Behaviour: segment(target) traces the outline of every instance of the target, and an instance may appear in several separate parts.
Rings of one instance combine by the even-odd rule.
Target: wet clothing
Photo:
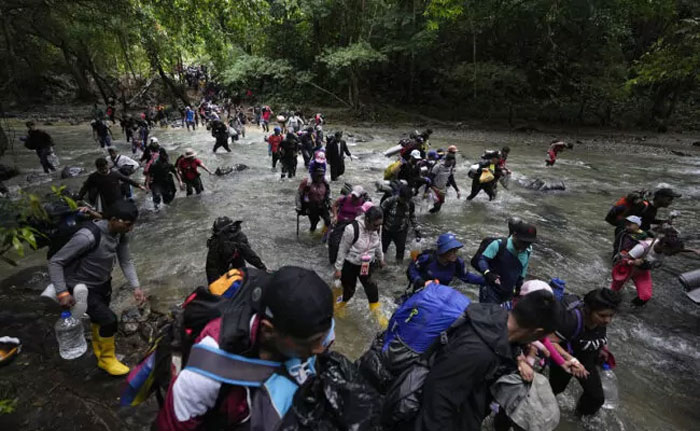
[[[335,205],[337,209],[337,223],[333,228],[328,238],[329,260],[330,265],[334,265],[338,254],[338,250],[346,225],[363,213],[362,206],[365,201],[362,197],[354,201],[352,195],[348,194],[337,199]]]
[[[607,343],[606,327],[602,326],[590,329],[583,324],[583,309],[563,310],[558,320],[560,322],[555,334],[561,340],[560,345],[580,361],[590,374],[587,378],[577,379],[584,391],[575,407],[578,414],[589,415],[596,413],[604,403],[604,394],[597,365],[600,351]],[[550,384],[555,395],[564,391],[572,376],[560,367],[550,367]],[[573,301],[579,299],[571,295]]]
[[[139,160],[148,164],[154,161],[154,159],[163,157],[164,158],[168,158],[168,155],[165,149],[159,146],[155,150],[152,145],[147,146]]]
[[[411,262],[408,269],[408,273],[409,282],[417,287],[421,287],[428,281],[437,279],[443,285],[448,285],[456,278],[466,283],[481,285],[485,284],[484,278],[478,274],[470,273],[462,258],[458,257],[456,261],[443,265],[439,261],[435,251],[431,250],[426,250],[420,254],[416,260]]]
[[[296,384],[278,374],[272,376],[286,381],[280,384],[271,377],[264,384],[264,388],[248,387],[225,384],[189,369],[183,369],[171,382],[163,406],[158,414],[154,430],[163,431],[238,430],[236,431],[257,430],[265,431],[277,429],[280,415],[284,415],[285,411],[279,412],[276,406],[289,407],[296,390]],[[219,344],[223,342],[224,331],[221,318],[217,318],[208,323],[194,342],[212,349],[224,348]],[[251,320],[249,337],[252,351],[257,351],[257,335],[260,322],[260,318],[256,316]],[[247,354],[248,357],[257,358],[257,354]],[[289,384],[295,389],[290,390]]]
[[[454,165],[448,167],[444,162],[435,164],[430,172],[431,186],[432,191],[434,192],[437,199],[433,208],[429,211],[432,213],[438,212],[444,203],[448,186],[453,187],[458,194],[460,192],[453,175]],[[428,186],[426,184],[426,192]]]
[[[397,196],[393,196],[382,202],[381,207],[384,215],[382,233],[382,249],[385,254],[389,246],[393,241],[396,248],[396,259],[400,261],[404,256],[407,235],[409,228],[409,224],[416,231],[418,227],[415,215],[415,203],[411,200],[403,201]]]
[[[272,168],[275,169],[278,162],[280,158],[279,148],[283,138],[282,134],[278,135],[273,134],[268,137],[268,145],[269,151],[272,157]]]
[[[331,181],[334,181],[344,174],[345,168],[344,161],[345,155],[351,156],[345,140],[341,139],[339,140],[334,137],[328,139],[326,147],[326,158],[330,166],[331,176]]]
[[[157,208],[161,202],[168,204],[173,200],[177,191],[173,177],[177,172],[174,166],[168,162],[166,158],[159,158],[151,164],[148,170],[149,180],[149,186],[151,190],[154,204]]]
[[[36,129],[28,131],[25,142],[25,146],[30,149],[34,149],[40,161],[40,163],[45,173],[48,173],[56,170],[52,163],[47,159],[53,152],[54,143],[50,135],[42,130]]]
[[[96,134],[99,142],[102,148],[109,147],[111,146],[111,132],[109,126],[103,121],[98,121],[93,124],[94,131]]]
[[[558,156],[559,152],[563,151],[566,147],[566,143],[562,142],[556,142],[551,144],[547,152],[548,158],[544,161],[546,161],[546,166],[553,166],[555,163]]]
[[[282,167],[282,177],[286,175],[290,178],[295,177],[297,165],[297,155],[299,147],[299,144],[296,138],[293,134],[289,134],[280,142],[280,152]]]
[[[370,265],[367,275],[361,275],[361,265],[354,264],[346,260],[343,264],[341,272],[341,284],[343,289],[342,298],[343,302],[347,302],[355,295],[357,280],[359,280],[362,285],[369,303],[376,303],[379,301],[378,286],[372,279],[372,274],[375,268],[375,265]]]
[[[219,147],[223,147],[227,152],[231,152],[228,142],[229,137],[228,128],[224,123],[219,120],[214,120],[211,124],[211,134],[216,140],[213,150],[214,154]]]
[[[94,172],[88,176],[78,194],[78,199],[82,200],[87,193],[88,195],[88,201],[94,205],[98,205],[98,196],[101,209],[106,209],[118,200],[123,198],[123,193],[122,184],[125,183],[133,186],[138,187],[140,184],[119,172],[120,171],[112,170],[106,175],[99,172]]]
[[[467,322],[457,327],[448,337],[448,343],[436,353],[433,364],[424,384],[421,410],[412,429],[416,431],[480,431],[482,422],[489,412],[489,404],[492,399],[489,388],[500,376],[517,370],[516,358],[520,350],[518,346],[509,344],[507,324],[508,313],[497,305],[472,303],[466,311]]]
[[[300,214],[304,214],[308,215],[310,222],[310,230],[314,232],[320,219],[324,220],[325,226],[330,227],[331,223],[329,210],[330,204],[330,185],[324,180],[318,183],[305,178],[299,186],[297,196],[296,207]]]
[[[259,269],[263,270],[267,269],[265,265],[260,258],[251,247],[245,234],[240,230],[240,226],[235,225],[212,237],[207,242],[208,251],[206,259],[206,271],[208,283],[215,281],[229,270],[235,268],[244,268],[247,262]]]
[[[471,200],[478,195],[481,190],[484,190],[489,197],[489,201],[493,200],[496,196],[497,190],[497,179],[501,176],[500,171],[495,164],[491,164],[489,161],[479,162],[479,166],[475,173],[472,183],[472,187],[470,195],[465,199]],[[486,169],[490,170],[494,177],[492,181],[484,183],[480,183],[480,177],[482,173]]]
[[[313,150],[315,146],[314,138],[312,133],[307,132],[302,134],[300,138],[301,142],[301,148],[302,154],[304,161],[305,166],[309,168],[309,164],[313,156]]]
[[[195,114],[194,110],[188,108],[185,112],[185,121],[188,132],[191,126],[193,131],[196,130]]]
[[[357,237],[357,241],[353,242],[355,235],[355,229],[352,223],[345,226],[338,251],[338,255],[335,264],[335,270],[342,270],[344,261],[348,261],[354,265],[361,265],[363,261],[362,256],[369,256],[371,262],[381,262],[385,259],[381,246],[380,235],[378,231],[368,231],[365,227],[365,222],[364,217],[357,220],[357,224],[359,231]]]
[[[617,262],[613,268],[613,275],[610,289],[617,291],[621,290],[630,279],[635,286],[639,300],[646,302],[652,298],[653,288],[651,273],[651,269],[659,267],[662,264],[663,254],[655,252],[654,247],[658,240],[653,238],[649,238],[640,241],[630,249],[627,253],[623,253],[623,259]],[[643,258],[645,263],[641,266],[634,266],[626,264],[629,259],[638,259]]]
[[[419,163],[411,161],[402,164],[399,170],[397,179],[406,181],[409,187],[417,191],[417,190],[421,185],[425,184],[425,180],[421,174],[421,167]]]
[[[181,174],[181,178],[187,189],[187,196],[191,195],[195,191],[198,195],[203,191],[203,187],[200,175],[197,168],[202,165],[202,161],[194,157],[188,158],[183,156],[177,163],[177,167]]]
[[[124,155],[119,154],[115,157],[109,159],[112,163],[111,169],[112,168],[117,170],[121,173],[126,176],[133,174],[140,166],[138,162]]]
[[[362,205],[364,204],[365,200],[361,198],[354,198],[354,195],[349,194],[348,195],[341,197],[336,200],[337,210],[337,218],[339,222],[343,222],[352,221],[362,214]]]
[[[492,272],[500,277],[500,285],[487,283],[480,291],[480,302],[495,303],[500,304],[512,300],[515,292],[519,290],[526,275],[532,248],[530,245],[525,251],[519,252],[514,247],[512,236],[507,239],[505,246],[502,244],[503,240],[499,239],[495,240],[488,245],[480,257],[478,264],[480,270],[485,276],[488,271]]]
[[[94,235],[88,228],[79,229],[68,242],[48,260],[48,272],[57,294],[67,290],[71,292],[77,284],[85,284],[88,288],[88,305],[87,312],[92,322],[100,325],[100,336],[107,337],[113,336],[117,329],[117,317],[109,308],[111,293],[111,274],[115,261],[118,261],[124,275],[131,287],[136,289],[140,286],[138,278],[128,247],[128,236],[124,234],[111,234],[108,229],[108,221],[103,220],[95,222],[101,233],[99,245],[93,249],[96,239]]]

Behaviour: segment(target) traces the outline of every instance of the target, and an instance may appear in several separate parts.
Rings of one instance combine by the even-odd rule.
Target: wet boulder
[[[248,169],[248,166],[244,164],[237,164],[233,166],[224,167],[226,166],[218,167],[215,172],[215,175],[220,176],[225,176],[235,171],[238,172]]]
[[[75,166],[65,166],[61,172],[61,179],[64,179],[76,177],[81,175],[87,171],[84,168]]]
[[[561,180],[545,180],[538,178],[533,180],[525,179],[521,179],[517,181],[519,185],[527,189],[532,190],[545,192],[546,191],[562,191],[566,190],[565,183]]]
[[[128,336],[136,333],[141,330],[141,326],[148,323],[151,312],[150,307],[147,303],[144,307],[131,307],[127,308],[122,312],[120,320],[120,328],[121,332]]]
[[[16,168],[0,164],[0,181],[4,181],[12,178],[18,175],[20,173],[19,172]]]

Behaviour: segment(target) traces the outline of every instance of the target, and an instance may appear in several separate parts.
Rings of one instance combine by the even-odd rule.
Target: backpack
[[[273,373],[278,367],[244,356],[251,353],[249,324],[252,318],[260,309],[261,289],[270,276],[264,271],[245,268],[230,270],[207,288],[199,285],[172,314],[172,319],[162,326],[143,359],[130,372],[122,389],[120,402],[122,406],[138,405],[155,393],[161,407],[164,401],[163,395],[167,390],[173,377],[186,367],[220,381],[236,381],[241,384],[258,385]],[[193,343],[208,323],[219,317],[223,319],[220,333],[219,348],[204,348]],[[256,375],[255,381],[246,382],[244,373],[249,373],[253,369]],[[241,364],[251,364],[248,368]]]
[[[498,252],[494,258],[500,255],[507,247],[507,238],[501,237],[488,237],[483,239],[482,239],[477,250],[474,254],[470,261],[471,266],[477,271],[480,272],[479,263],[481,256],[485,250],[492,242],[496,240],[500,241],[499,246]]]
[[[451,330],[463,324],[467,319],[465,312],[470,303],[470,299],[450,287],[434,283],[430,283],[405,301],[393,314],[385,333],[381,351],[384,359],[384,365],[395,378],[387,390],[382,413],[382,423],[389,429],[408,422],[418,413],[421,403],[422,387],[430,370],[433,354],[441,347],[448,343],[448,336]]]
[[[568,312],[573,310],[575,312],[577,319],[577,327],[574,333],[568,341],[576,340],[582,333],[584,328],[583,313],[582,309],[584,304],[583,300],[577,296],[573,294],[564,294],[564,295],[560,302],[564,306],[566,311]]]
[[[87,221],[70,225],[59,225],[54,232],[50,234],[47,253],[47,260],[57,253],[62,248],[67,244],[76,232],[84,228],[88,229],[94,236],[95,240],[89,249],[83,252],[77,259],[81,258],[95,250],[100,244],[102,232],[92,221]]]
[[[384,180],[391,180],[396,179],[397,176],[403,163],[402,159],[400,159],[388,165],[384,172],[384,177],[383,175]]]

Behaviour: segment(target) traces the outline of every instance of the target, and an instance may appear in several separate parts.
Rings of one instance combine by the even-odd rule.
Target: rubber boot
[[[346,310],[347,302],[343,301],[336,301],[334,305],[334,315],[339,318],[344,318],[346,315]]]
[[[98,361],[98,367],[104,370],[111,375],[115,376],[119,376],[127,374],[130,371],[128,367],[117,360],[115,353],[115,336],[107,337],[102,337],[98,335],[99,352]]]
[[[98,361],[100,357],[100,353],[99,334],[99,330],[100,326],[97,324],[92,323],[91,326],[91,334],[92,336],[91,341],[93,349],[95,355],[98,359]]]
[[[376,320],[381,329],[384,330],[388,327],[388,321],[382,312],[381,307],[379,302],[375,302],[373,303],[369,303],[369,307],[372,314],[374,314]]]

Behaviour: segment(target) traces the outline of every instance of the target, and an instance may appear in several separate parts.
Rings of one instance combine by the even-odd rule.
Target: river
[[[669,148],[690,152],[690,137],[645,137],[641,135],[520,133],[436,128],[431,141],[434,148],[456,144],[460,150],[456,178],[464,196],[459,201],[451,191],[440,214],[430,215],[421,203],[418,218],[427,246],[432,247],[438,234],[452,230],[466,245],[460,254],[468,261],[482,237],[505,234],[507,216],[517,215],[538,225],[538,239],[530,263],[530,275],[547,280],[553,276],[565,279],[569,290],[578,293],[609,285],[612,229],[603,219],[611,204],[629,191],[653,187],[663,181],[684,195],[671,206],[682,213],[675,223],[694,247],[698,247],[700,180],[700,156],[679,157],[668,152]],[[288,264],[312,268],[330,282],[331,270],[319,234],[309,235],[307,222],[302,220],[299,238],[295,234],[294,194],[304,172],[301,156],[296,180],[280,180],[278,172],[271,172],[267,146],[258,130],[248,130],[248,137],[232,145],[233,153],[212,154],[213,139],[203,127],[192,133],[181,129],[156,129],[152,132],[174,158],[191,146],[210,169],[242,163],[250,168],[224,177],[203,176],[205,192],[187,199],[182,191],[172,204],[155,213],[149,194],[136,192],[141,215],[133,233],[132,249],[140,279],[157,308],[180,302],[197,284],[205,284],[204,265],[207,239],[214,218],[224,215],[244,221],[243,228],[255,250],[271,269]],[[609,329],[610,348],[617,358],[620,404],[617,410],[606,410],[583,422],[574,419],[572,411],[580,389],[574,381],[560,398],[562,414],[561,430],[695,430],[700,420],[700,383],[700,309],[687,298],[673,274],[700,267],[700,261],[685,257],[670,258],[665,270],[654,272],[654,298],[644,309],[634,310],[628,305],[635,292],[630,286],[625,290],[623,307]],[[508,144],[512,150],[508,163],[514,178],[563,179],[567,191],[542,193],[521,188],[512,181],[508,191],[500,187],[498,197],[490,203],[483,193],[470,203],[463,199],[469,191],[468,166],[486,149],[496,149]],[[410,126],[374,127],[368,124],[342,128],[366,143],[349,137],[350,151],[360,159],[346,162],[344,181],[362,185],[379,201],[373,185],[390,161],[380,153],[410,130]],[[103,154],[92,139],[88,124],[77,126],[43,126],[53,137],[62,166],[82,166],[92,172],[95,158]],[[368,312],[363,290],[359,289],[346,318],[338,320],[336,349],[354,358],[365,350],[377,329]],[[30,190],[47,192],[50,179],[41,174],[27,187],[25,175],[41,172],[35,155],[15,142],[15,150],[6,156],[4,163],[15,163],[24,174],[6,184],[14,191],[20,184]],[[405,266],[393,263],[393,246],[387,254],[388,267],[376,274],[386,312],[393,308],[393,297],[406,286]],[[545,150],[554,137],[577,142],[574,150],[562,153],[554,168],[544,169]],[[43,251],[28,254],[20,267],[43,264]],[[125,155],[130,152],[116,125],[116,145]],[[83,177],[52,182],[65,184],[77,191]],[[17,270],[0,265],[0,277],[5,278]],[[477,290],[462,284],[458,288],[474,298]],[[115,270],[115,287],[124,283],[123,275]],[[337,196],[343,182],[332,183],[333,198]],[[43,286],[27,286],[39,292]],[[330,124],[325,133],[336,129]]]

